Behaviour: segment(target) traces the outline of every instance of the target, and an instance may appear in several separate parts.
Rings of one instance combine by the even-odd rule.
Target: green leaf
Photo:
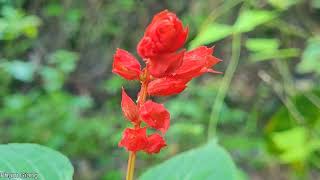
[[[292,129],[280,132],[273,133],[271,137],[273,141],[277,148],[278,148],[283,152],[280,154],[280,158],[283,162],[287,163],[303,161],[308,157],[312,150],[310,145],[308,141],[307,129],[306,129],[302,127],[297,127]]]
[[[257,61],[262,61],[276,59],[285,59],[289,58],[298,57],[300,53],[300,50],[296,48],[287,48],[289,49],[284,49],[273,51],[268,51],[258,52],[250,55],[249,59],[252,61],[256,62]]]
[[[315,72],[319,74],[320,74],[320,37],[316,37],[311,39],[308,41],[308,44],[302,55],[302,61],[298,64],[297,69],[298,72],[302,73],[306,73]]]
[[[230,157],[227,152],[214,141],[202,147],[182,153],[166,161],[161,164],[146,171],[140,178],[140,180],[160,180],[164,179],[169,180],[191,180],[196,179],[207,180],[211,180],[215,179],[220,180],[233,180],[237,179],[237,169],[235,165]]]
[[[74,172],[72,165],[66,157],[60,153],[49,148],[35,144],[28,144],[10,143],[12,144],[0,145],[0,168],[1,172],[16,173],[33,173],[35,177],[29,179],[62,180],[71,180]]]
[[[276,17],[276,13],[272,12],[273,11],[257,10],[246,10],[241,13],[234,26],[234,32],[239,32],[237,33],[243,32],[247,32],[252,31],[255,27],[265,23],[271,20]]]
[[[279,41],[278,39],[270,38],[271,39],[263,38],[252,38],[247,40],[245,45],[248,50],[256,52],[264,52],[269,51],[267,52],[272,52],[276,51],[279,47],[280,46]]]
[[[212,43],[222,39],[230,35],[231,35],[233,30],[231,26],[222,24],[211,24],[207,26],[206,27],[198,36],[197,34],[196,38],[192,41],[191,40],[190,47],[191,49],[201,45]]]

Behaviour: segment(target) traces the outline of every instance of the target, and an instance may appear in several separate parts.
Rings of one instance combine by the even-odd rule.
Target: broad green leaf
[[[16,79],[23,81],[28,82],[32,81],[34,72],[35,70],[35,66],[34,64],[30,62],[26,62],[18,60],[13,60],[15,61],[9,61],[3,64],[8,73]]]
[[[297,68],[298,72],[302,73],[306,73],[315,72],[319,74],[320,74],[320,37],[316,37],[311,39],[308,41],[308,44],[302,55],[302,61],[298,64]]]
[[[233,30],[231,26],[222,24],[211,24],[207,26],[206,27],[202,32],[201,32],[197,35],[193,41],[191,41],[190,46],[191,49],[201,45],[212,43],[222,39],[230,35],[230,33],[231,35]]]
[[[246,10],[241,13],[234,26],[234,32],[239,32],[237,33],[252,31],[255,27],[265,23],[271,20],[277,16],[277,14],[271,11],[259,10]]]
[[[10,173],[32,173],[36,177],[28,179],[54,180],[72,180],[74,170],[70,162],[65,156],[58,152],[46,147],[35,144],[26,144],[12,143],[10,144],[6,144],[0,145],[0,171]],[[19,179],[25,179],[24,177]]]
[[[202,147],[182,153],[146,171],[140,178],[140,180],[183,180],[194,180],[198,179],[205,180],[233,180],[237,179],[237,169],[235,165],[230,157],[227,152],[214,141]]]
[[[277,50],[278,50],[279,46],[280,46],[279,41],[278,39],[270,38],[271,39],[263,38],[252,38],[247,40],[245,45],[248,50],[256,52],[273,52]]]

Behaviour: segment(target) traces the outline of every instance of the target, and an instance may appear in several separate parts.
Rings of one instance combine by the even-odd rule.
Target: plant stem
[[[130,152],[129,155],[128,163],[127,172],[126,180],[133,180],[134,175],[135,163],[136,153],[134,152]]]
[[[149,74],[147,70],[148,69],[145,69],[144,74],[145,79],[141,80],[141,87],[137,100],[137,104],[138,108],[146,101],[147,97],[147,91],[149,80]],[[135,163],[136,156],[136,152],[130,152],[129,154],[127,170],[126,180],[133,180],[134,175]],[[136,128],[134,129],[140,128],[140,123],[137,123],[134,128]]]
[[[209,121],[208,130],[208,140],[212,137],[216,135],[216,127],[219,120],[221,109],[228,90],[229,86],[238,64],[240,55],[241,41],[241,34],[233,34],[232,47],[232,52],[231,61],[227,69],[224,77],[221,84],[216,97],[215,100],[214,104],[213,104]]]

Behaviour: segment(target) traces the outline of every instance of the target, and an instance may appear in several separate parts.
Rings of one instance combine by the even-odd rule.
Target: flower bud
[[[161,54],[166,53],[170,53],[175,51],[182,47],[185,42],[187,38],[188,32],[188,28],[184,28],[182,23],[180,19],[173,13],[168,11],[169,10],[165,10],[155,15],[153,19],[147,28],[143,37],[138,44],[137,49],[139,55],[144,58],[149,58]]]

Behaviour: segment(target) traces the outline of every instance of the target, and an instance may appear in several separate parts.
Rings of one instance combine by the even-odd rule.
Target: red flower
[[[211,69],[210,68],[221,61],[221,60],[213,56],[212,57],[213,49],[214,48],[208,48],[204,46],[201,46],[193,50],[186,52],[183,61],[182,65],[176,70],[174,74],[174,78],[190,80],[207,72],[220,73]]]
[[[148,143],[148,141],[146,133],[146,128],[140,128],[136,129],[126,128],[124,132],[121,140],[118,145],[120,146],[118,147],[125,147],[128,151],[132,151],[134,152],[145,149],[147,147]]]
[[[171,78],[161,78],[150,82],[148,86],[148,94],[152,96],[167,96],[177,94],[181,92],[187,87],[186,85],[186,81],[181,79]]]
[[[160,104],[153,102],[150,100],[148,100],[148,101],[144,103],[140,109],[140,115],[142,120],[149,126],[158,130],[160,130],[164,135],[168,129],[170,125],[170,115],[169,113],[162,104]]]
[[[136,104],[133,101],[126,93],[124,89],[122,87],[122,98],[121,105],[123,114],[125,117],[125,118],[134,123],[137,123],[139,120],[138,108]]]
[[[148,143],[145,149],[143,150],[146,152],[150,154],[154,153],[158,153],[162,148],[166,146],[166,143],[164,139],[158,134],[153,134],[146,139],[148,139]]]
[[[138,44],[137,49],[139,55],[144,58],[148,58],[153,57],[159,54],[170,53],[175,51],[182,47],[185,42],[187,38],[188,32],[188,28],[184,28],[182,23],[174,13],[167,11],[169,10],[164,10],[154,16],[153,20],[147,28],[143,37]]]
[[[114,59],[112,72],[117,74],[128,80],[130,80],[139,79],[139,78],[141,71],[141,67],[138,61],[135,57],[128,52],[124,50],[118,48],[114,56]]]
[[[149,65],[148,69],[151,75],[152,75],[155,77],[161,77],[172,74],[174,71],[180,67],[183,61],[184,54],[185,50],[184,50],[177,53],[163,54],[153,57],[149,59],[148,60]]]

